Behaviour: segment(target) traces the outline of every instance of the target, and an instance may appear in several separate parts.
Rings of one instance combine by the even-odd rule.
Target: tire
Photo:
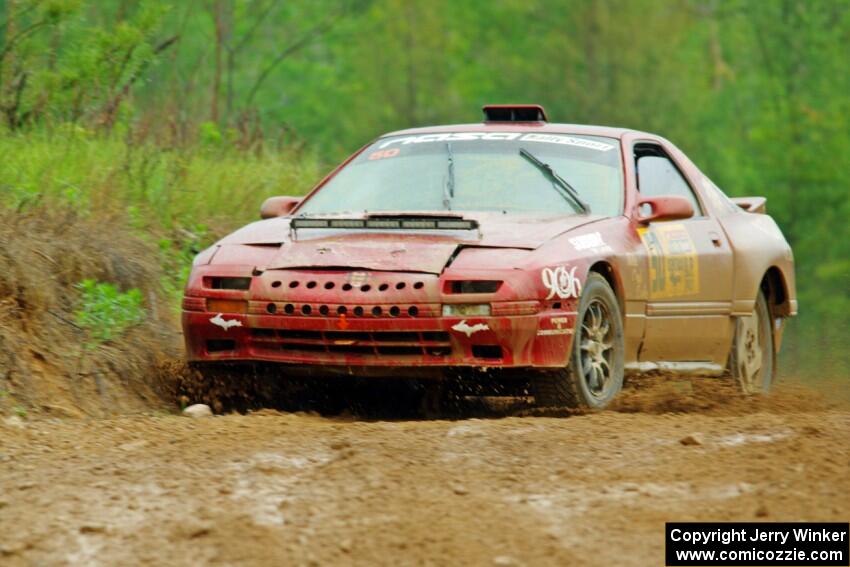
[[[750,316],[736,318],[734,338],[729,361],[730,373],[739,386],[742,392],[749,395],[767,393],[773,382],[776,363],[776,355],[774,346],[772,320],[768,303],[763,291],[761,289],[756,299],[755,308]]]
[[[606,280],[599,274],[589,273],[580,299],[569,363],[566,368],[540,373],[533,378],[532,384],[536,403],[542,406],[598,409],[607,406],[622,388],[624,367],[623,321],[616,296]]]

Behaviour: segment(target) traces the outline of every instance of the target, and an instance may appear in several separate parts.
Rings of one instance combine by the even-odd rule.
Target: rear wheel
[[[730,355],[730,371],[745,394],[765,393],[769,390],[774,378],[775,361],[775,353],[772,329],[772,320],[768,303],[763,291],[760,290],[756,300],[755,308],[750,316],[736,318],[735,338]]]
[[[622,388],[624,363],[623,327],[622,318],[616,296],[606,280],[597,273],[589,273],[579,304],[569,365],[564,369],[542,373],[534,377],[533,384],[537,405],[594,408],[605,408]]]

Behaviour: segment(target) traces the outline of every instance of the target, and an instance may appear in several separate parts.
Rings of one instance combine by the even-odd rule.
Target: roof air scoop
[[[483,106],[483,110],[486,122],[547,122],[548,120],[544,107],[536,104],[519,104],[509,105],[487,105]]]

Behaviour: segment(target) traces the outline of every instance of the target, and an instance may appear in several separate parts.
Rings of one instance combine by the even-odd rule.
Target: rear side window
[[[742,211],[736,204],[732,202],[726,194],[706,176],[702,176],[703,194],[713,205],[719,211],[724,211],[732,213],[738,213]]]
[[[702,216],[702,210],[691,188],[679,170],[659,146],[644,144],[636,146],[635,152],[638,187],[641,194],[645,196],[668,196],[673,195],[686,198],[692,205],[696,216]]]

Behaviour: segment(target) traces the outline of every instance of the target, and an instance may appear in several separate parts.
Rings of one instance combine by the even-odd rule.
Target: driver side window
[[[679,170],[661,147],[649,144],[640,144],[635,146],[636,168],[639,192],[645,196],[658,196],[673,195],[686,198],[691,204],[696,216],[703,216],[702,209],[691,188]]]

